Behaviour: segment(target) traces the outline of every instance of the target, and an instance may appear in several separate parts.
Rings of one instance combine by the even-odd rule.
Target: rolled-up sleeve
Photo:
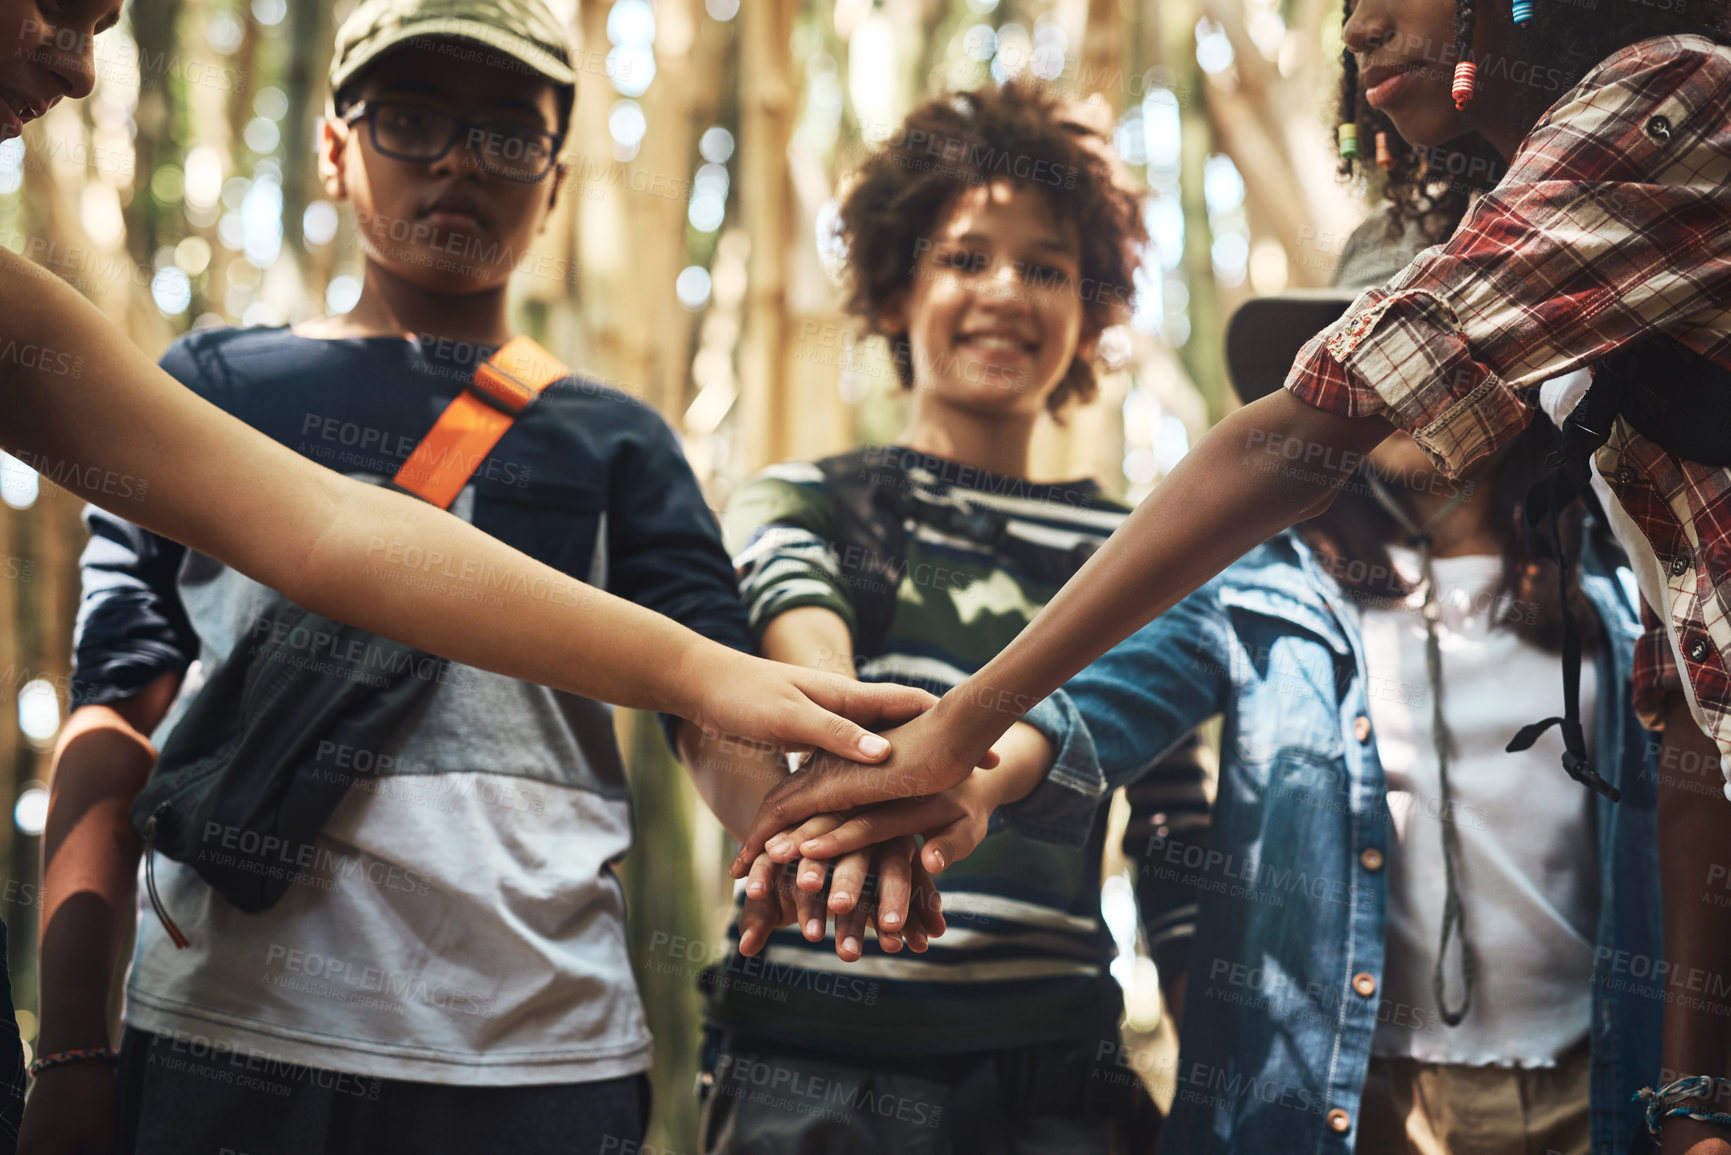
[[[1479,200],[1447,243],[1425,250],[1388,285],[1365,291],[1337,322],[1304,346],[1285,384],[1298,399],[1342,416],[1381,415],[1405,430],[1451,475],[1511,441],[1533,413],[1521,391],[1661,332],[1706,355],[1724,355],[1723,317],[1731,302],[1731,193],[1731,54],[1700,37],[1671,37],[1645,41],[1611,56],[1557,103],[1524,140],[1502,182]]]
[[[1079,846],[1085,841],[1095,808],[1114,790],[1157,770],[1167,752],[1185,740],[1198,725],[1224,710],[1230,692],[1229,659],[1231,640],[1215,581],[1201,589],[1123,641],[1023,717],[1043,733],[1057,750],[1054,766],[1042,784],[1020,802],[1003,809],[1004,818],[1016,829],[1047,841]],[[1195,800],[1202,801],[1202,787],[1197,783]]]
[[[1082,848],[1088,840],[1097,810],[1110,791],[1090,734],[1072,699],[1061,689],[1032,708],[1021,720],[1035,727],[1054,746],[1054,760],[1047,774],[1032,792],[1019,801],[1000,808],[999,813],[1009,827],[1029,837],[1074,848]]]

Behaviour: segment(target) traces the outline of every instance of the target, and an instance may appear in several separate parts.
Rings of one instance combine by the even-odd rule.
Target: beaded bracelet
[[[92,1047],[60,1051],[40,1057],[32,1061],[28,1069],[31,1077],[37,1076],[40,1072],[55,1067],[74,1063],[96,1061],[112,1062],[117,1060],[118,1052],[108,1047]]]
[[[1657,1136],[1665,1119],[1679,1116],[1725,1128],[1731,1128],[1731,1114],[1704,1110],[1678,1105],[1687,1100],[1712,1097],[1716,1089],[1731,1089],[1731,1080],[1698,1075],[1678,1079],[1656,1091],[1651,1088],[1642,1088],[1633,1096],[1634,1100],[1646,1102],[1646,1125],[1652,1135]]]

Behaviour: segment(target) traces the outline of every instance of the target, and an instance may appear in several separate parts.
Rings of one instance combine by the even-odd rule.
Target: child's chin
[[[1415,147],[1429,149],[1437,148],[1461,135],[1462,129],[1459,120],[1453,117],[1443,118],[1432,117],[1406,118],[1397,117],[1391,114],[1390,118],[1401,138]]]
[[[427,291],[455,295],[467,295],[493,288],[508,279],[510,269],[500,270],[487,265],[464,261],[446,254],[416,249],[396,255],[390,266],[393,273]]]
[[[949,380],[940,385],[941,396],[950,403],[981,414],[1007,415],[1021,408],[1032,390],[1031,386],[1019,376],[1004,375],[990,380]]]

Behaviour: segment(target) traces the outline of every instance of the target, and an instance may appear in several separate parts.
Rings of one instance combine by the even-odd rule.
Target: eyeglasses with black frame
[[[565,137],[520,121],[469,121],[416,102],[362,99],[339,117],[348,125],[365,118],[373,147],[386,157],[414,163],[434,163],[443,157],[462,140],[473,153],[480,167],[489,174],[524,183],[534,183],[544,178],[554,165]]]

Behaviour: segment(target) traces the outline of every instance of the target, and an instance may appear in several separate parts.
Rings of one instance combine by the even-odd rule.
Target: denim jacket
[[[1118,787],[1150,770],[1160,754],[1213,715],[1224,715],[1217,800],[1207,844],[1157,837],[1141,870],[1179,872],[1203,892],[1185,1003],[1173,1109],[1159,1150],[1165,1155],[1352,1154],[1356,1142],[1361,1093],[1379,1014],[1402,1013],[1382,1001],[1389,827],[1385,777],[1369,722],[1360,615],[1297,537],[1287,533],[1260,547],[1095,663],[1065,687],[1091,733],[1108,787]],[[1593,749],[1598,770],[1623,791],[1620,804],[1599,797],[1596,813],[1600,880],[1590,1035],[1592,1155],[1629,1152],[1645,1134],[1631,1094],[1658,1074],[1661,1002],[1635,975],[1651,975],[1661,948],[1652,743],[1628,706],[1632,646],[1640,631],[1631,577],[1588,551],[1581,561],[1581,584],[1605,627],[1596,655],[1599,695]],[[1544,789],[1583,790],[1558,767]]]

